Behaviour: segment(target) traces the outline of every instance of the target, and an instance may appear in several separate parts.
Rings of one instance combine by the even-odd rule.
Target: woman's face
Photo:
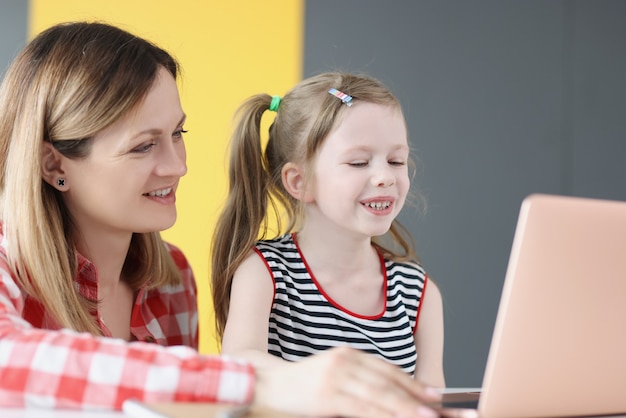
[[[185,144],[182,137],[185,115],[182,109],[175,79],[163,67],[146,97],[134,110],[95,136],[88,157],[80,159],[61,158],[65,185],[62,195],[79,232],[84,235],[115,233],[149,232],[163,230],[172,226],[176,218],[176,192],[179,179],[187,173]]]

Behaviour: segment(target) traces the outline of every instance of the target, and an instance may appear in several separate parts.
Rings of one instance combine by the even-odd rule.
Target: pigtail
[[[229,191],[226,203],[214,230],[212,256],[212,291],[216,320],[216,330],[220,341],[223,334],[229,308],[231,287],[234,273],[251,249],[258,238],[259,231],[267,229],[266,218],[269,196],[270,180],[262,150],[260,129],[262,116],[269,108],[272,98],[264,93],[252,97],[242,104],[235,114],[236,126],[231,139],[231,145],[229,169]]]

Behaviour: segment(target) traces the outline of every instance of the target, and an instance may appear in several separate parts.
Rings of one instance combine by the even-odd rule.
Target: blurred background
[[[163,236],[183,249],[192,263],[200,289],[202,352],[216,352],[208,285],[209,239],[226,191],[226,150],[233,112],[243,99],[258,92],[282,95],[303,77],[330,70],[364,72],[383,80],[402,101],[418,171],[413,186],[428,200],[427,212],[406,206],[400,219],[414,235],[424,266],[443,291],[446,329],[445,368],[448,386],[480,386],[519,208],[524,196],[537,192],[620,200],[626,200],[626,2],[622,0],[427,0],[341,0],[225,1],[103,0],[2,0],[0,7],[0,72],[33,35],[56,22],[83,19],[108,21],[154,41],[175,54],[182,63],[181,96],[189,118],[187,140],[189,173],[179,188],[179,221]]]

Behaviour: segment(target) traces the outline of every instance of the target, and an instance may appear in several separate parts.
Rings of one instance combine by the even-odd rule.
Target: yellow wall
[[[189,172],[181,183],[177,197],[179,218],[175,226],[163,234],[165,239],[179,246],[190,260],[198,281],[201,336],[201,352],[217,352],[213,330],[213,313],[209,290],[209,246],[212,229],[226,192],[226,149],[232,116],[237,106],[242,100],[255,93],[282,94],[301,79],[303,19],[303,0],[236,0],[220,1],[176,0],[30,0],[30,34],[32,35],[55,23],[72,20],[98,20],[112,23],[154,42],[175,55],[182,64],[181,98],[188,117],[186,138]]]

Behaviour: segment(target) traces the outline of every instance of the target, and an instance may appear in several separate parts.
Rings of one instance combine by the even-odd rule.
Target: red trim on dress
[[[321,285],[316,279],[303,254],[298,244],[296,232],[292,232],[292,237],[293,241],[310,277],[318,290],[327,301],[336,308],[349,315],[360,319],[371,320],[382,318],[386,312],[387,302],[387,280],[388,282],[387,272],[384,259],[381,254],[377,251],[380,260],[383,279],[384,301],[382,312],[378,314],[369,316],[356,313],[344,307],[335,301],[326,293]]]
[[[264,256],[262,254],[260,250],[255,246],[253,249],[261,259],[265,266],[268,271],[269,275],[272,280],[273,284],[273,292],[272,299],[270,307],[270,312],[273,306],[276,294],[276,281],[272,270]]]
[[[413,332],[414,337],[415,335],[418,327],[418,323],[421,312],[421,311],[427,288],[428,280],[429,279],[428,274],[425,273],[424,279],[424,283],[420,299],[416,316],[415,325]]]

